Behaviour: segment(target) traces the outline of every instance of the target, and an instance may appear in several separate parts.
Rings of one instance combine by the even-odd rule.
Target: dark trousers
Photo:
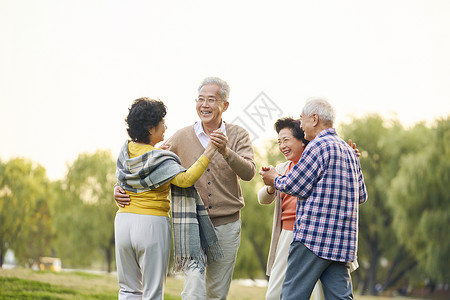
[[[285,278],[282,289],[281,299],[286,300],[307,300],[309,299],[315,284],[319,279],[321,280],[324,296],[326,300],[337,299],[353,299],[352,289],[352,285],[349,267],[347,263],[333,261],[320,258],[300,242],[292,242],[288,258],[288,264]]]

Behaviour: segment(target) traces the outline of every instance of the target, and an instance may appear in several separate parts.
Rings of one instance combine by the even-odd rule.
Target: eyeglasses
[[[278,142],[277,142],[279,146],[287,144],[291,138],[283,138],[282,140],[278,140]]]
[[[207,98],[200,97],[194,100],[199,104],[201,104],[205,103],[206,100],[207,102],[207,103],[211,105],[217,102],[218,100],[215,98],[211,97],[206,99]]]

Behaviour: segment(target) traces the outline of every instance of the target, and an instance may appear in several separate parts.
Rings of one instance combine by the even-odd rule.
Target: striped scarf
[[[194,262],[203,274],[206,264],[223,257],[223,254],[220,246],[213,226],[202,201],[194,186],[187,188],[181,188],[173,185],[171,186],[172,208],[172,215],[174,242],[175,253],[174,266],[174,271],[182,270]]]
[[[172,220],[174,236],[174,252],[175,258],[174,271],[184,270],[192,262],[196,264],[203,271],[207,263],[217,260],[223,256],[214,228],[202,201],[194,186],[183,188],[171,185],[172,211]],[[116,177],[120,186],[126,190],[137,193],[154,189],[170,181],[178,174],[185,171],[178,156],[172,152],[164,150],[154,150],[134,158],[130,158],[128,152],[128,140],[123,146],[118,157],[117,162]]]

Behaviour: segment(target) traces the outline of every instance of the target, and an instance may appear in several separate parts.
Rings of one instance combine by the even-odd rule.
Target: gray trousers
[[[183,300],[220,300],[227,299],[236,260],[237,252],[240,244],[241,222],[239,219],[238,221],[215,227],[215,230],[218,237],[219,243],[223,251],[224,257],[216,261],[211,263],[206,267],[206,271],[202,273],[199,269],[191,266],[186,269],[185,274],[184,288],[181,295]]]
[[[323,259],[319,257],[310,250],[303,244],[299,242],[292,242],[290,248],[288,259],[288,264],[285,279],[282,288],[281,299],[286,300],[308,300],[317,281],[320,279],[325,299],[327,300],[334,299],[353,299],[352,284],[350,273],[350,264]]]
[[[169,218],[162,216],[144,215],[129,213],[117,213],[115,219],[115,237],[116,257],[117,273],[120,290],[118,299],[163,299],[163,296],[167,273],[170,247],[170,222]]]

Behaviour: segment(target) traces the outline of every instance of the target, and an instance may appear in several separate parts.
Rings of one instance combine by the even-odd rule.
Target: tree
[[[236,264],[234,277],[256,278],[265,276],[267,259],[269,250],[273,219],[274,204],[267,206],[259,205],[257,198],[257,192],[264,184],[257,174],[253,180],[248,182],[242,182],[241,184],[245,201],[245,206],[242,210],[242,237]],[[275,165],[280,162],[285,160],[283,156],[278,149],[274,140],[267,142],[262,151],[255,151],[255,159],[257,166],[257,171],[260,170],[261,166],[270,164]]]
[[[114,258],[114,218],[117,208],[113,199],[112,188],[116,181],[115,174],[115,162],[109,151],[98,151],[92,154],[82,153],[69,168],[68,173],[64,181],[60,182],[60,192],[62,196],[54,203],[57,214],[55,218],[55,226],[57,233],[57,250],[66,263],[71,265],[86,266],[90,265],[102,256],[109,273],[112,269],[112,265]]]
[[[342,125],[343,139],[351,138],[356,141],[361,152],[361,164],[369,197],[367,203],[360,206],[359,237],[359,248],[358,252],[360,267],[353,275],[360,284],[359,288],[362,293],[377,294],[376,285],[381,284],[384,290],[396,283],[393,279],[397,280],[416,265],[415,261],[407,250],[401,245],[392,229],[393,218],[391,209],[387,204],[386,200],[389,194],[390,183],[397,173],[401,156],[409,153],[413,153],[425,143],[414,136],[412,136],[396,121],[384,120],[378,115],[370,115],[361,119],[355,119],[350,123]],[[387,277],[391,280],[386,281]]]
[[[31,264],[38,261],[40,256],[48,256],[51,251],[51,241],[52,237],[51,226],[51,217],[47,202],[49,191],[49,182],[46,176],[45,170],[42,166],[36,165],[28,160],[20,158],[16,158],[4,163],[0,163],[0,266],[2,265],[5,253],[8,248],[14,251],[15,255],[19,262]]]
[[[450,241],[448,237],[448,224],[450,224],[450,195],[449,191],[450,177],[450,118],[438,120],[435,128],[423,134],[423,128],[417,126],[411,131],[425,140],[427,144],[417,152],[406,156],[401,161],[399,172],[392,182],[391,192],[389,196],[389,204],[392,208],[394,217],[393,228],[399,240],[401,240],[407,249],[412,252],[420,266],[433,281],[439,281],[443,283],[448,283],[450,279],[450,273],[448,269],[450,262]]]

